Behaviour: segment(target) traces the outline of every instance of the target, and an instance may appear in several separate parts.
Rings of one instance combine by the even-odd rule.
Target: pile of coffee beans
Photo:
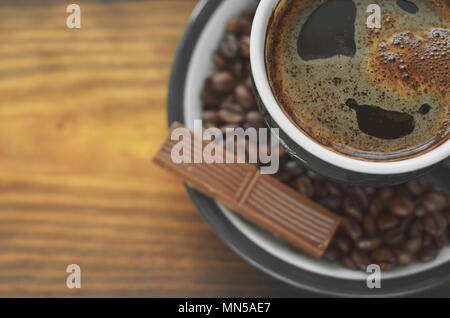
[[[382,188],[363,188],[335,184],[309,170],[283,152],[280,159],[280,169],[276,177],[282,182],[341,216],[343,221],[324,256],[327,260],[339,262],[347,268],[365,271],[368,264],[378,264],[382,270],[389,270],[397,266],[404,266],[410,264],[415,260],[426,262],[434,260],[450,235],[450,198],[421,179],[397,186]],[[225,132],[226,128],[250,127],[261,128],[266,127],[262,116],[256,107],[256,103],[251,87],[249,53],[249,39],[254,10],[248,8],[238,17],[231,18],[226,27],[226,33],[213,57],[217,70],[206,79],[202,96],[204,104],[203,119],[205,128],[218,127]]]
[[[240,17],[234,17],[230,19],[226,27],[226,33],[221,41],[217,50],[213,55],[213,59],[218,71],[213,73],[206,79],[204,88],[202,92],[202,99],[204,103],[203,121],[206,128],[213,127],[219,127],[225,132],[226,128],[250,127],[261,128],[266,127],[264,120],[257,108],[255,98],[252,92],[251,84],[249,55],[250,35],[251,27],[254,14],[254,10],[246,9]]]

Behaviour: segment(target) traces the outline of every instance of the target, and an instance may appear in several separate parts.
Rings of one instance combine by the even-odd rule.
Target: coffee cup
[[[274,10],[279,4],[279,0],[261,0],[253,22],[250,47],[250,58],[252,69],[253,86],[259,108],[270,128],[278,128],[278,137],[280,142],[289,154],[299,160],[308,168],[325,177],[337,182],[363,186],[387,186],[406,182],[425,175],[433,170],[450,165],[450,141],[447,137],[439,145],[421,153],[396,160],[374,160],[347,155],[322,144],[300,129],[288,114],[284,111],[273,92],[266,66],[266,42],[268,34],[268,30]]]

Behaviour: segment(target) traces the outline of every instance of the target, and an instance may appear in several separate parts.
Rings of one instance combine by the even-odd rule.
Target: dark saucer
[[[411,275],[385,280],[381,289],[373,290],[368,289],[365,282],[331,277],[320,275],[290,264],[276,257],[260,247],[237,229],[219,208],[215,201],[186,186],[189,195],[201,215],[217,235],[223,241],[235,252],[251,264],[272,276],[287,283],[315,293],[336,296],[376,297],[405,296],[425,291],[450,281],[450,261],[426,271]],[[204,0],[199,2],[192,16],[180,41],[173,65],[169,86],[168,103],[168,120],[170,125],[175,121],[184,122],[184,91],[189,63],[192,57],[194,49],[203,29],[211,16],[220,6],[223,1],[208,1]],[[440,181],[443,189],[449,193],[450,182],[449,171],[437,171],[430,176],[437,185]]]

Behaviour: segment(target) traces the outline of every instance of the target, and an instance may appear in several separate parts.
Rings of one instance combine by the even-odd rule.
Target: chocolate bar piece
[[[340,222],[340,218],[328,210],[280,182],[272,176],[260,174],[259,169],[255,165],[244,163],[196,163],[192,160],[188,163],[174,163],[171,155],[173,147],[181,141],[171,139],[172,131],[183,126],[176,124],[171,129],[164,143],[154,158],[154,162],[177,175],[193,187],[225,205],[243,218],[276,236],[293,246],[316,258],[321,258],[337,228]],[[194,134],[191,133],[190,153],[186,155],[193,159],[195,154],[202,155],[203,146],[211,141],[194,142]],[[228,155],[224,150],[224,157]]]

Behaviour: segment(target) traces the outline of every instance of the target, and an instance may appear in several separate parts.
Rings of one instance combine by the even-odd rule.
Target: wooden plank
[[[220,242],[200,217],[179,181],[149,162],[166,134],[166,105],[167,85],[173,53],[195,1],[80,1],[83,19],[82,30],[68,30],[65,25],[65,5],[57,1],[31,1],[3,1],[0,5],[0,176],[0,296],[122,296],[126,297],[177,296],[291,296],[303,294],[269,277],[247,264]],[[65,267],[73,262],[82,267],[82,289],[67,290]]]

